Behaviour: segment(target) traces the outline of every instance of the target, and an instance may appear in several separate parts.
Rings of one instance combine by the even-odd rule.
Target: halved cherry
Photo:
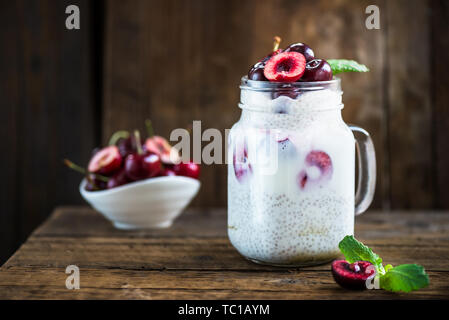
[[[251,164],[248,158],[248,148],[246,140],[241,137],[237,137],[233,147],[233,166],[236,179],[242,184],[246,181],[251,177],[253,172]]]
[[[334,279],[338,284],[345,288],[352,289],[358,289],[362,290],[367,288],[366,283],[368,279],[372,279],[375,275],[375,270],[373,266],[370,262],[364,261],[358,261],[351,264],[344,260],[336,260],[331,263],[331,268]]]
[[[284,82],[294,82],[301,78],[305,71],[306,64],[306,60],[304,56],[300,53],[296,52],[282,52],[270,58],[267,62],[264,70],[264,74],[267,79],[271,81]]]
[[[333,170],[332,161],[330,157],[326,152],[318,150],[314,150],[309,152],[305,160],[305,169],[301,170],[297,177],[297,182],[301,189],[305,189],[305,188],[309,183],[312,184],[319,182],[324,182],[328,180],[332,177]]]
[[[163,163],[168,164],[178,163],[180,159],[180,156],[178,151],[170,145],[168,141],[164,138],[159,136],[152,136],[146,140],[144,147],[147,152],[152,153],[158,155]]]
[[[119,149],[115,146],[109,146],[102,149],[95,154],[90,161],[88,167],[88,171],[94,173],[102,174],[104,175],[109,174],[115,171],[120,168],[122,162],[122,158],[120,154]]]

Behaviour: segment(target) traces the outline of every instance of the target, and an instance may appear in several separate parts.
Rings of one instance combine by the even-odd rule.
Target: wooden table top
[[[389,264],[417,263],[425,266],[430,278],[430,287],[406,294],[396,294],[379,290],[351,291],[340,288],[333,280],[329,265],[292,269],[263,266],[251,263],[238,254],[227,239],[226,209],[202,210],[190,209],[181,216],[170,229],[147,231],[118,231],[99,214],[86,207],[65,207],[56,209],[49,219],[33,233],[27,241],[0,269],[0,299],[408,299],[449,299],[449,213],[427,212],[369,212],[356,219],[356,237],[368,245]],[[80,290],[68,290],[65,286],[67,275],[64,271],[68,265],[77,265],[80,270]]]

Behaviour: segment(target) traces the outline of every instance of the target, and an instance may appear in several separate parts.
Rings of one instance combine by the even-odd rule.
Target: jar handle
[[[373,199],[375,191],[376,179],[376,162],[374,145],[368,132],[362,128],[354,125],[349,125],[349,127],[352,131],[355,138],[358,161],[358,178],[355,199],[355,216],[359,215],[367,210]]]

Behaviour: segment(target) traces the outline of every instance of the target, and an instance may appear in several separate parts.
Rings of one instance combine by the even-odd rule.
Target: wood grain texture
[[[10,260],[0,268],[0,299],[223,299],[448,299],[449,292],[449,215],[442,213],[422,212],[389,214],[369,212],[356,220],[356,236],[380,254],[385,261],[394,265],[413,262],[423,264],[431,279],[429,287],[410,294],[393,294],[379,290],[360,292],[346,291],[337,286],[333,280],[329,268],[329,264],[304,268],[279,268],[254,264],[244,259],[230,244],[226,235],[226,213],[223,209],[213,210],[189,210],[178,219],[172,228],[164,230],[142,231],[121,231],[112,228],[110,223],[90,209],[78,207],[59,208],[46,223],[40,227]],[[65,290],[65,266],[75,264],[80,267],[80,290]]]
[[[449,92],[448,88],[449,80],[449,63],[448,59],[449,51],[449,14],[449,2],[442,0],[440,1],[432,1],[432,11],[431,20],[432,36],[431,59],[431,83],[433,90],[433,129],[434,155],[435,159],[433,168],[436,178],[435,195],[437,200],[436,207],[441,208],[445,208],[449,207],[449,188],[447,184],[449,180],[449,150],[448,146],[449,136]]]
[[[87,1],[78,1],[82,16],[82,30],[70,31],[65,28],[65,7],[72,3],[68,1],[15,1],[2,3],[2,50],[1,54],[2,74],[1,83],[2,103],[5,107],[1,122],[2,137],[5,142],[5,155],[1,157],[1,166],[8,169],[2,171],[2,181],[6,181],[7,185],[3,184],[1,203],[2,210],[0,227],[1,243],[0,261],[3,262],[47,215],[55,205],[63,203],[81,203],[81,199],[76,190],[80,177],[66,169],[62,164],[63,157],[70,157],[77,162],[85,161],[96,142],[94,126],[95,110],[92,83],[91,39],[90,6]]]
[[[427,208],[434,207],[435,201],[434,178],[432,168],[434,161],[432,150],[433,143],[432,138],[432,114],[430,76],[430,25],[429,2],[420,0],[412,1],[388,1],[387,9],[388,15],[388,74],[389,140],[390,174],[391,188],[391,202],[392,208]],[[410,24],[410,18],[415,22]]]

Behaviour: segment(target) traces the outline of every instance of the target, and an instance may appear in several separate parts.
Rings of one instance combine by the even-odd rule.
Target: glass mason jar
[[[354,231],[354,216],[365,211],[372,201],[375,187],[376,168],[374,147],[368,133],[359,127],[346,125],[341,116],[342,98],[340,79],[318,82],[279,83],[249,80],[245,76],[240,84],[241,96],[239,106],[242,110],[241,118],[230,130],[228,144],[228,235],[232,244],[243,256],[257,263],[284,266],[301,266],[319,264],[330,261],[339,255],[338,245],[345,235],[352,235]],[[355,149],[358,153],[358,176],[357,191],[355,195]]]

